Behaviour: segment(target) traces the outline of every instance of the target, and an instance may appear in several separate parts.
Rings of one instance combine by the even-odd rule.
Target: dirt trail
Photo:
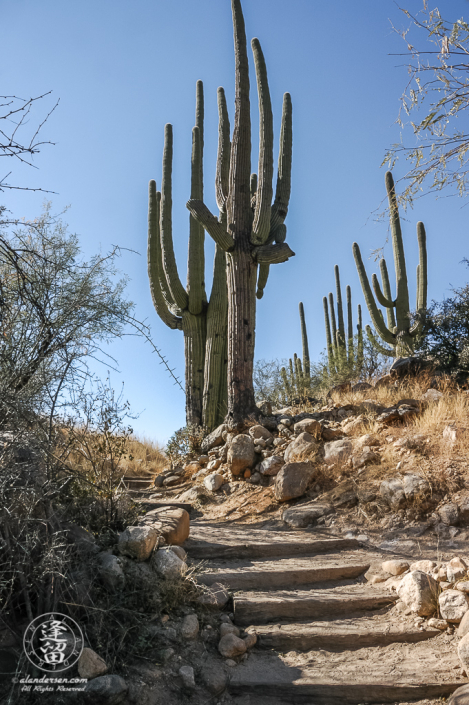
[[[420,702],[430,705],[436,698],[447,697],[467,680],[461,676],[456,645],[458,637],[429,628],[421,630],[414,624],[415,617],[406,617],[394,608],[397,594],[379,584],[369,585],[363,575],[369,568],[390,557],[388,553],[367,546],[354,539],[335,538],[315,530],[290,532],[273,528],[266,530],[226,523],[212,523],[198,519],[191,523],[191,538],[184,544],[190,559],[203,562],[205,567],[200,579],[207,585],[220,580],[233,591],[234,623],[258,635],[258,642],[247,658],[233,670],[228,693],[232,705],[284,705],[297,704],[333,705],[369,703],[373,704]]]

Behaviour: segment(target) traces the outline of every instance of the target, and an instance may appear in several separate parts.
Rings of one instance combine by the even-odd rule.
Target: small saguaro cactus
[[[302,345],[303,360],[300,359],[295,352],[293,359],[289,359],[289,373],[283,366],[281,369],[281,375],[286,398],[291,401],[295,398],[303,398],[307,396],[311,386],[311,376],[309,350],[306,324],[305,321],[304,307],[301,301],[299,307],[300,323],[301,327]]]
[[[256,282],[258,299],[262,296],[271,264],[283,262],[294,254],[285,242],[286,230],[284,223],[287,214],[291,185],[292,114],[290,94],[284,94],[276,193],[272,204],[274,163],[273,154],[273,117],[265,62],[258,38],[252,40],[258,91],[260,119],[260,142],[258,176],[251,176],[251,130],[248,57],[244,21],[240,0],[231,0],[234,31],[236,84],[234,130],[231,143],[228,113],[223,88],[218,88],[219,124],[219,144],[216,174],[216,196],[220,214],[218,218],[211,213],[200,197],[192,197],[186,205],[194,218],[207,231],[226,255],[228,294],[228,422],[236,424],[243,421],[252,413],[258,413],[254,397],[253,372],[256,307]]]
[[[227,314],[226,255],[220,247],[216,246],[212,291],[208,303],[204,283],[204,231],[202,226],[190,215],[189,246],[187,288],[183,287],[178,274],[174,253],[172,235],[172,126],[168,124],[165,129],[161,194],[156,190],[156,182],[152,180],[149,185],[148,268],[152,298],[156,311],[165,324],[174,329],[181,329],[184,335],[185,353],[186,421],[188,425],[204,426],[210,429],[221,423],[226,411],[226,378]],[[202,82],[198,80],[196,95],[196,123],[192,135],[191,198],[203,198],[203,125],[204,111]]]
[[[358,317],[356,347],[353,325],[351,286],[346,286],[347,324],[347,335],[345,331],[339,268],[336,264],[334,268],[336,286],[337,308],[337,324],[335,315],[333,294],[329,292],[329,303],[327,297],[323,297],[323,301],[329,374],[340,374],[350,371],[360,372],[363,362],[363,339],[361,306],[358,304]]]
[[[382,354],[393,357],[412,355],[418,341],[424,334],[424,324],[427,302],[427,260],[425,227],[422,222],[417,222],[417,236],[419,248],[419,264],[417,268],[417,283],[416,322],[412,325],[405,258],[399,214],[392,173],[387,171],[385,178],[389,204],[391,232],[396,276],[396,298],[392,298],[385,258],[380,260],[380,269],[382,284],[382,290],[377,277],[374,273],[371,279],[377,302],[387,310],[387,327],[382,313],[375,301],[363,263],[358,243],[353,243],[353,252],[365,299],[372,322],[381,339],[391,347],[387,348],[377,340],[369,326],[366,327],[367,334],[374,347]]]

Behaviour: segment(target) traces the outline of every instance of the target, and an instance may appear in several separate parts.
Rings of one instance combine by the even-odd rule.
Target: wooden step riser
[[[229,685],[229,694],[235,697],[244,695],[249,696],[239,701],[239,705],[257,705],[261,702],[268,705],[270,697],[272,705],[358,705],[362,703],[394,703],[447,697],[460,687],[461,682],[450,682],[443,684],[422,683],[413,685],[389,683],[378,684],[309,684],[293,683],[289,684],[251,683],[244,685],[235,678]]]
[[[279,570],[279,572],[255,570],[241,574],[237,574],[228,570],[198,575],[198,581],[206,585],[210,585],[216,582],[221,582],[232,590],[259,590],[272,588],[287,589],[301,585],[355,578],[366,572],[370,565],[357,565],[302,569],[286,571]]]
[[[439,631],[417,631],[407,633],[369,634],[353,633],[341,635],[294,634],[282,633],[281,629],[274,633],[258,635],[257,647],[261,648],[278,650],[282,652],[291,651],[307,651],[315,649],[322,649],[330,651],[357,650],[362,648],[386,646],[393,643],[416,643],[438,636]],[[252,631],[256,632],[255,627]]]
[[[240,625],[265,624],[275,621],[288,620],[304,620],[310,618],[319,618],[365,610],[376,610],[391,604],[398,598],[391,596],[367,597],[350,600],[331,600],[315,598],[285,601],[276,600],[271,602],[264,598],[261,603],[251,599],[245,601],[242,596],[234,598],[234,608],[235,622]]]
[[[304,541],[296,543],[276,542],[267,544],[263,543],[235,544],[231,546],[198,542],[191,543],[191,538],[183,546],[191,558],[200,559],[233,559],[256,558],[311,556],[318,554],[331,553],[338,551],[358,548],[362,544],[354,539],[341,539],[310,542]]]

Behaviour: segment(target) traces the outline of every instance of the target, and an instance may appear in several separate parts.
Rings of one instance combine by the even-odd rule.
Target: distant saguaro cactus
[[[359,371],[363,362],[363,338],[361,306],[358,304],[358,319],[356,345],[353,324],[351,286],[346,286],[347,324],[347,335],[345,331],[339,268],[336,264],[334,270],[336,287],[337,307],[337,323],[335,315],[333,294],[329,292],[329,303],[327,297],[323,297],[323,301],[329,374],[340,374],[349,370]]]
[[[283,262],[294,254],[285,242],[286,230],[284,223],[287,214],[291,185],[292,119],[291,99],[288,93],[284,95],[276,192],[273,204],[273,117],[265,62],[258,38],[252,40],[258,90],[260,119],[260,145],[258,175],[251,175],[251,130],[249,84],[249,70],[244,21],[240,0],[231,0],[234,31],[236,77],[235,119],[233,136],[230,144],[230,126],[223,88],[218,88],[219,124],[219,143],[216,176],[216,193],[220,216],[216,217],[210,212],[200,196],[191,198],[186,204],[193,217],[212,237],[222,251],[227,253],[228,315],[228,407],[227,420],[236,424],[257,411],[254,398],[253,376],[256,306],[256,281],[258,298],[261,298],[271,264]]]
[[[184,335],[185,357],[186,419],[187,425],[204,426],[210,429],[221,422],[226,412],[226,395],[227,313],[226,258],[224,251],[217,245],[214,263],[214,273],[211,296],[207,303],[204,281],[204,229],[191,215],[190,220],[187,288],[183,287],[178,274],[174,253],[172,234],[172,160],[173,144],[172,127],[169,123],[165,128],[162,187],[160,194],[156,188],[156,182],[151,180],[149,186],[148,249],[148,269],[152,298],[156,311],[165,324],[174,329],[182,329]],[[196,123],[192,135],[191,198],[203,199],[203,130],[204,110],[202,81],[198,81],[196,95]]]
[[[412,326],[406,267],[401,228],[393,178],[391,172],[387,172],[385,178],[389,204],[391,231],[396,278],[396,298],[392,299],[390,284],[385,260],[381,258],[380,267],[382,283],[382,291],[376,274],[372,275],[372,284],[378,303],[387,309],[387,327],[382,314],[376,304],[363,263],[358,243],[353,243],[353,252],[365,299],[374,327],[383,341],[392,347],[387,348],[379,343],[369,326],[366,327],[367,334],[371,342],[380,353],[393,357],[411,355],[419,338],[424,334],[424,323],[427,301],[427,260],[425,227],[422,222],[417,222],[417,234],[419,249],[419,264],[417,268],[417,300],[416,304],[417,320]]]

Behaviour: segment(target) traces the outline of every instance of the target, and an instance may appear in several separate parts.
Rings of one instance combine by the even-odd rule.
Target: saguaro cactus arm
[[[384,295],[388,301],[392,301],[392,297],[391,290],[386,262],[383,257],[380,261],[380,269],[382,285],[382,290]],[[393,302],[393,307],[386,307],[387,320],[387,324],[390,331],[393,331],[396,324],[395,320],[394,311],[395,302]]]
[[[391,357],[395,356],[394,350],[387,348],[380,343],[374,335],[370,326],[368,324],[366,327],[366,331],[368,338],[377,351],[384,355]]]
[[[426,238],[426,234],[424,225],[420,220],[417,224],[417,234],[419,249],[419,260],[417,280],[417,311],[424,313],[427,305],[427,261]]]
[[[409,299],[407,279],[405,259],[401,228],[394,182],[391,172],[387,171],[385,177],[385,181],[388,198],[390,213],[390,220],[394,260],[396,276],[396,298],[395,302],[397,325],[400,331],[409,327]]]
[[[285,93],[283,100],[282,117],[280,139],[280,144],[276,190],[275,198],[271,213],[271,229],[275,229],[280,224],[284,222],[288,211],[288,207],[291,191],[292,140],[292,105],[290,93]]]
[[[190,226],[187,279],[188,309],[191,314],[197,315],[201,313],[206,300],[205,284],[204,229],[191,214],[189,215]],[[199,127],[193,127],[191,196],[202,197],[202,142],[203,138]]]
[[[172,329],[182,329],[182,319],[171,312],[168,301],[165,297],[162,289],[161,282],[166,281],[164,273],[162,269],[160,244],[160,207],[161,195],[156,189],[156,182],[152,179],[149,183],[148,239],[148,272],[152,299],[156,310],[159,316],[168,327]]]
[[[220,211],[224,211],[226,206],[226,201],[228,194],[231,144],[230,139],[230,125],[224,89],[220,86],[217,91],[219,120],[219,132],[216,175],[216,194],[217,204]]]
[[[270,230],[271,208],[273,192],[272,182],[273,178],[273,119],[270,95],[264,57],[257,37],[251,44],[254,57],[258,89],[259,103],[259,118],[260,127],[258,180],[254,218],[251,237],[252,244],[262,245],[267,241]]]
[[[395,302],[390,299],[383,294],[376,274],[372,274],[372,283],[376,298],[379,304],[384,307],[391,309],[395,306]]]
[[[366,272],[363,263],[359,247],[357,243],[353,243],[353,253],[366,303],[374,326],[384,341],[393,346],[396,344],[396,335],[388,330],[385,325],[379,310],[376,305]]]
[[[161,202],[161,241],[163,260],[163,265],[167,283],[173,299],[178,307],[182,310],[186,309],[188,304],[188,295],[181,282],[177,271],[177,267],[174,253],[172,235],[172,170],[173,140],[172,125],[166,124],[165,129],[163,160],[162,195]]]
[[[343,347],[345,346],[345,331],[343,311],[342,298],[340,282],[340,276],[339,269],[338,265],[334,265],[334,269],[336,288],[337,310],[337,319],[338,337],[337,339],[340,345]]]
[[[328,307],[328,302],[327,297],[323,297],[323,303],[325,323],[326,337],[327,350],[329,366],[329,370],[333,371],[335,363],[334,360],[334,350],[332,340],[330,323]]]

